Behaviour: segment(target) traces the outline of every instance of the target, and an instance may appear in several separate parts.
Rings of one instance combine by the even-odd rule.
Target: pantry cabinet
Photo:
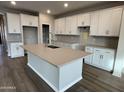
[[[24,44],[20,43],[10,43],[10,54],[11,58],[14,58],[24,56],[24,51],[22,47],[20,46]]]
[[[21,32],[21,28],[20,25],[21,27],[20,22],[20,15],[18,14],[11,13],[7,13],[7,23],[8,29],[8,33],[15,34],[20,34]]]
[[[78,26],[90,26],[90,13],[83,13],[85,14],[81,14],[77,15],[78,17]]]
[[[93,53],[93,54],[85,58],[85,63],[86,63],[93,66],[103,69],[108,71],[112,71],[113,70],[114,60],[115,54],[115,50],[113,49],[105,48],[91,47],[92,46],[88,47],[90,46],[86,47],[86,50],[84,51],[88,52]]]
[[[38,27],[38,16],[34,16],[25,14],[20,14],[21,18],[21,25],[24,26],[31,26]]]

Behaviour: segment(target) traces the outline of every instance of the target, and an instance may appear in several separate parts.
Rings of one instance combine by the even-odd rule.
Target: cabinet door
[[[19,14],[7,13],[7,19],[8,29],[8,33],[21,33],[21,27],[20,22],[20,18]]]
[[[58,19],[58,34],[64,34],[65,32],[65,18],[62,18]]]
[[[75,35],[79,35],[78,27],[77,26],[77,16],[71,16],[70,24],[71,34]]]
[[[17,57],[18,53],[16,44],[15,43],[11,43],[10,46],[10,52],[11,58]]]
[[[71,17],[66,17],[66,34],[71,35],[79,35],[79,33],[77,25],[77,16],[69,16]]]
[[[112,9],[111,17],[110,26],[111,32],[112,34],[110,35],[115,36],[119,36],[120,30],[121,20],[122,12],[122,8],[114,8],[116,9]]]
[[[100,62],[102,69],[109,71],[111,71],[113,69],[114,59],[114,51],[110,51],[104,50],[101,55],[101,61]]]
[[[92,65],[93,55],[93,54],[90,55],[85,57],[85,63]],[[86,52],[93,53],[93,48],[91,47],[86,47],[85,50]]]
[[[90,26],[90,14],[88,13],[84,13],[86,14],[79,14],[78,17],[78,26]]]
[[[71,17],[66,17],[66,29],[65,33],[67,34],[71,34]]]
[[[92,65],[100,68],[100,64],[101,52],[99,49],[95,48],[94,49],[93,60]]]
[[[92,12],[91,14],[91,18],[90,31],[90,35],[94,35],[97,36],[98,34],[98,30],[99,18],[99,11],[95,11],[97,12]]]
[[[111,28],[110,30],[110,25],[111,19],[110,21],[111,17],[111,13],[112,13],[111,9],[108,9],[100,11],[99,22],[98,31],[99,29],[99,35],[102,36],[108,36],[112,33],[110,33]]]
[[[55,31],[55,34],[58,34],[58,19],[56,19],[55,22],[55,27],[54,25],[55,29],[54,27]]]

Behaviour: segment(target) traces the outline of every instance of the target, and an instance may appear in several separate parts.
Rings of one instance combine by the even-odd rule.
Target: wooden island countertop
[[[90,54],[91,53],[83,52],[85,51],[76,50],[69,48],[56,48],[54,49],[47,47],[46,48],[44,44],[36,44],[34,45],[23,45],[22,47],[29,52],[30,52],[35,55],[48,62],[53,65],[57,66],[57,67],[61,66],[65,64],[67,64],[72,61],[80,58],[84,58],[86,56]]]

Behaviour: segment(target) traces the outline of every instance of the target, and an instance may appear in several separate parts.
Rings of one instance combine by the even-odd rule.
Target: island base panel
[[[28,66],[39,76],[55,91],[64,91],[66,90],[76,83],[82,79],[82,69],[83,65],[82,58],[78,59],[68,63],[68,64],[63,65],[58,67],[49,63],[48,62],[33,54],[29,52],[28,53]]]

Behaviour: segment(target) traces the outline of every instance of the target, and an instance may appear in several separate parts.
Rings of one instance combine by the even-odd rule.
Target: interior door
[[[42,25],[43,31],[43,43],[47,43],[48,45],[49,41],[49,25],[45,24]]]

